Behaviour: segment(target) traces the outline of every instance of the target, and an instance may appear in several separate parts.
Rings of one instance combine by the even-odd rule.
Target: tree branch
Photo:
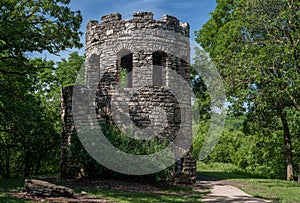
[[[300,111],[300,106],[294,97],[290,94],[289,95],[289,96],[293,103],[296,109]]]
[[[11,71],[1,70],[0,68],[0,72],[3,74],[7,74],[18,75],[23,75],[27,73],[23,72]]]

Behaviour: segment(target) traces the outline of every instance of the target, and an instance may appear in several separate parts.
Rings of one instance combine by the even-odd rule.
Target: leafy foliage
[[[197,40],[209,53],[223,77],[225,82],[228,98],[232,105],[232,111],[238,114],[242,114],[247,112],[248,118],[254,125],[260,125],[256,129],[265,136],[269,136],[275,133],[275,130],[281,130],[284,138],[282,143],[285,149],[287,168],[287,180],[293,180],[293,157],[292,142],[294,139],[294,132],[289,126],[293,123],[298,121],[286,116],[289,111],[297,112],[300,110],[299,105],[300,100],[299,95],[299,88],[300,84],[299,75],[299,26],[299,2],[290,0],[268,0],[264,1],[256,0],[242,0],[238,1],[230,0],[219,0],[215,11],[211,13],[211,18],[203,27],[200,31],[196,32]],[[266,129],[273,132],[266,132]]]
[[[245,171],[259,175],[260,177],[281,179],[285,179],[285,149],[282,144],[283,140],[282,133],[279,126],[277,130],[273,129],[268,136],[267,136],[256,129],[253,123],[248,123],[248,120],[246,116],[236,118],[231,116],[228,116],[223,134],[219,142],[213,151],[205,161],[205,163],[213,164],[216,163],[225,163],[232,164],[236,167],[237,171]],[[199,142],[200,147],[203,143],[205,133],[198,132],[197,138],[203,140]],[[299,160],[299,156],[295,153],[294,160],[295,164]],[[294,146],[295,150],[299,148],[299,142],[295,142]],[[269,128],[264,130],[269,131]],[[256,126],[260,128],[262,126]]]
[[[51,97],[46,93],[50,90],[49,87],[55,82],[55,75],[53,75],[54,63],[39,59],[30,59],[29,56],[35,52],[41,52],[46,51],[52,54],[56,54],[60,51],[74,47],[81,47],[79,30],[82,19],[79,12],[72,12],[68,6],[69,0],[52,0],[48,1],[42,0],[37,1],[33,0],[3,0],[0,4],[1,9],[0,12],[0,167],[3,168],[1,176],[28,176],[42,172],[52,172],[57,170],[59,139],[59,132],[57,114],[56,115],[57,107],[51,106]]]
[[[99,177],[103,176],[108,177],[108,176],[117,178],[126,179],[131,179],[153,181],[167,180],[170,176],[171,172],[173,172],[174,166],[170,166],[170,167],[162,171],[155,174],[143,176],[139,176],[135,177],[127,175],[123,175],[110,170],[100,164],[92,158],[84,148],[81,143],[76,134],[72,138],[71,152],[75,157],[82,165],[84,169],[85,175],[89,177]],[[168,143],[166,141],[156,140],[151,140],[147,141],[143,140],[138,140],[131,138],[124,134],[116,127],[114,125],[101,122],[100,124],[102,132],[109,141],[113,145],[120,150],[126,153],[130,154],[141,155],[145,155],[154,153],[166,147]]]

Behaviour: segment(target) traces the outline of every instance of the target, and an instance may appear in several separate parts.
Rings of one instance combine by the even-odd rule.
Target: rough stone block
[[[25,181],[24,190],[29,194],[35,196],[54,197],[73,197],[73,193],[74,194],[72,189],[62,186],[58,186],[45,181],[29,179],[26,179]]]

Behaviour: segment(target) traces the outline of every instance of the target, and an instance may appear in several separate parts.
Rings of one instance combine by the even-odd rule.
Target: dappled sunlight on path
[[[201,200],[204,202],[210,202],[221,203],[219,202],[226,203],[272,203],[272,201],[270,201],[258,198],[252,197],[253,196],[247,194],[241,190],[233,186],[229,185],[225,182],[221,180],[215,180],[207,178],[205,178],[201,176],[197,182],[204,187],[210,188],[211,192]]]

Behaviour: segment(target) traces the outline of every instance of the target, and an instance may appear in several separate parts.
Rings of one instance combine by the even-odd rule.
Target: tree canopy
[[[0,2],[1,11],[0,9],[0,167],[3,168],[2,175],[7,176],[19,176],[17,175],[29,176],[30,174],[39,173],[42,162],[45,165],[50,164],[54,157],[58,157],[59,130],[57,127],[57,114],[54,115],[52,109],[46,108],[46,89],[45,84],[52,84],[55,79],[52,72],[55,68],[54,63],[41,59],[32,59],[31,57],[37,52],[47,52],[51,54],[56,54],[69,48],[77,47],[81,47],[80,40],[81,34],[79,30],[82,19],[79,11],[71,11],[68,5],[69,0],[4,0]]]
[[[299,1],[289,0],[218,0],[216,9],[211,14],[211,18],[200,30],[196,32],[197,40],[207,52],[208,51],[224,79],[226,87],[228,98],[232,105],[232,110],[237,113],[247,113],[249,119],[254,123],[258,123],[261,125],[267,125],[270,129],[275,128],[280,124],[283,134],[287,165],[287,180],[293,180],[293,174],[292,140],[296,132],[289,127],[295,122],[298,122],[299,117],[290,118],[287,114],[292,111],[295,112],[300,110],[299,105],[300,100],[299,93],[300,88],[299,65],[300,57],[299,53],[300,43],[300,23]]]

